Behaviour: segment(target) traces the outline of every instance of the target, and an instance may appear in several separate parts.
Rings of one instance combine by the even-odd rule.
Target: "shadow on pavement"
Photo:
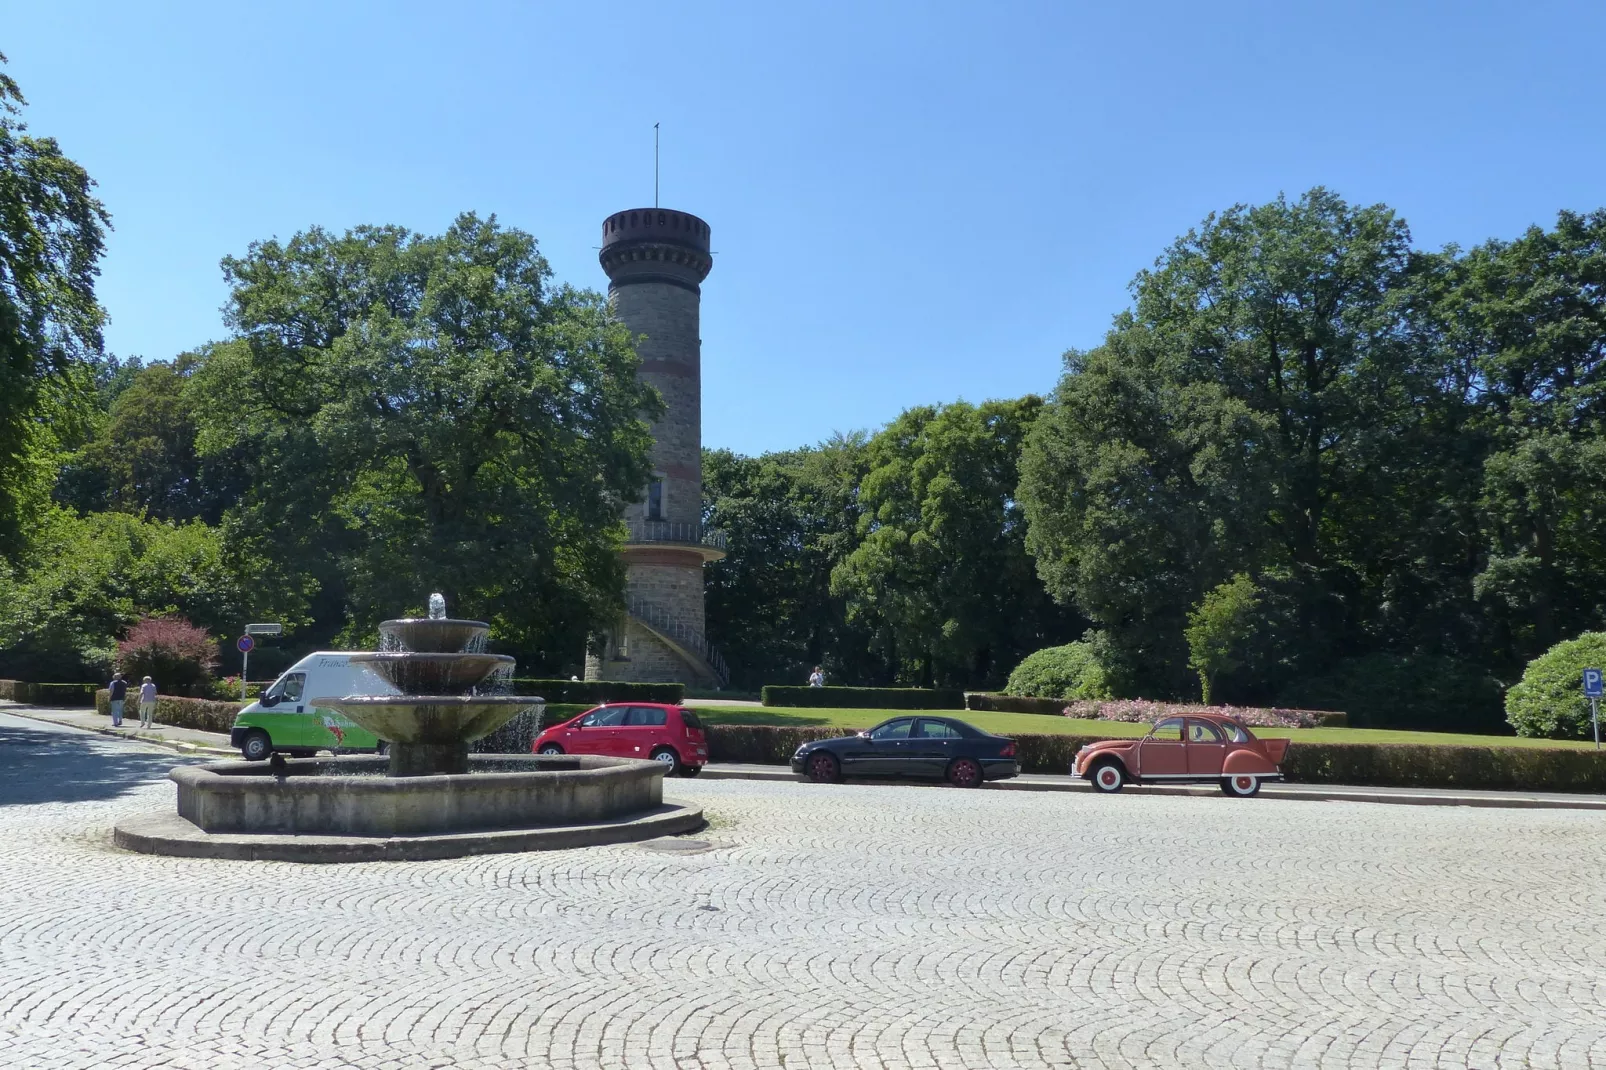
[[[25,727],[9,721],[0,724],[0,806],[113,799],[128,793],[141,785],[164,779],[170,769],[184,761],[171,755],[135,751],[120,744],[95,745],[97,737],[47,726]]]

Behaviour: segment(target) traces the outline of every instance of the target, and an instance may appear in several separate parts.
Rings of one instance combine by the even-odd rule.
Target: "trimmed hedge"
[[[787,765],[796,748],[806,742],[852,735],[854,731],[827,727],[781,727],[708,724],[704,730],[711,762],[732,762],[777,765]]]
[[[684,700],[685,685],[678,683],[642,683],[611,681],[580,681],[532,678],[514,678],[511,682],[516,693],[536,694],[554,704],[584,704],[592,706],[608,702],[627,702],[631,701],[678,704]]]
[[[96,685],[92,683],[35,683],[30,686],[32,704],[43,706],[93,707]]]
[[[0,699],[43,706],[76,707],[88,707],[94,705],[95,683],[35,683],[13,680],[0,680]]]
[[[1064,699],[1012,696],[1000,693],[978,692],[966,692],[965,697],[965,708],[969,710],[1063,716],[1067,705]]]
[[[189,729],[227,734],[232,727],[238,713],[246,704],[236,701],[223,701],[158,695],[154,720],[159,723]],[[95,691],[95,707],[100,714],[110,716],[109,690],[103,688]],[[125,709],[125,725],[128,719],[138,720],[137,691],[131,686],[131,696]]]
[[[1330,743],[1294,742],[1290,746],[1281,768],[1290,782],[1368,786],[1606,793],[1606,757],[1591,750],[1402,744]],[[712,761],[786,765],[797,747],[807,742],[853,734],[851,730],[814,727],[778,727],[711,725],[706,730]],[[1014,735],[1023,772],[1064,774],[1079,747],[1109,737],[1098,735],[1034,735]]]
[[[760,694],[763,706],[803,708],[928,709],[957,710],[964,709],[964,693],[958,689],[878,688],[864,687],[818,687],[787,685],[766,685]]]

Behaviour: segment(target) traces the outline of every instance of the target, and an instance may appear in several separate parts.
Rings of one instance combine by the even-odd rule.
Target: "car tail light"
[[[1004,746],[1000,752],[1000,757],[1011,758],[1015,757],[1017,753],[1016,745],[1014,741],[1009,741]]]

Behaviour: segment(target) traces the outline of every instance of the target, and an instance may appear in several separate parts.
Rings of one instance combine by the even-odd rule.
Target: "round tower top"
[[[657,208],[641,208],[616,213],[605,219],[599,261],[614,287],[635,283],[667,283],[698,292],[698,285],[711,271],[710,228],[702,219],[684,212]]]
[[[705,221],[688,213],[668,209],[642,208],[615,213],[604,220],[602,249],[605,253],[610,246],[622,242],[642,241],[680,245],[705,253],[710,251],[710,228]]]

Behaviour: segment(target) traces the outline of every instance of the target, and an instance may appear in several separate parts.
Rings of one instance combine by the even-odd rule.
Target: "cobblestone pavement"
[[[107,843],[116,816],[172,804],[168,753],[0,717],[0,1067],[79,1067],[787,1067],[1606,1067],[1606,826],[1599,814],[1244,800],[1015,793],[938,788],[670,781],[672,793],[703,803],[713,817],[705,851],[666,851],[658,844],[435,862],[324,866],[169,859],[123,854]]]

